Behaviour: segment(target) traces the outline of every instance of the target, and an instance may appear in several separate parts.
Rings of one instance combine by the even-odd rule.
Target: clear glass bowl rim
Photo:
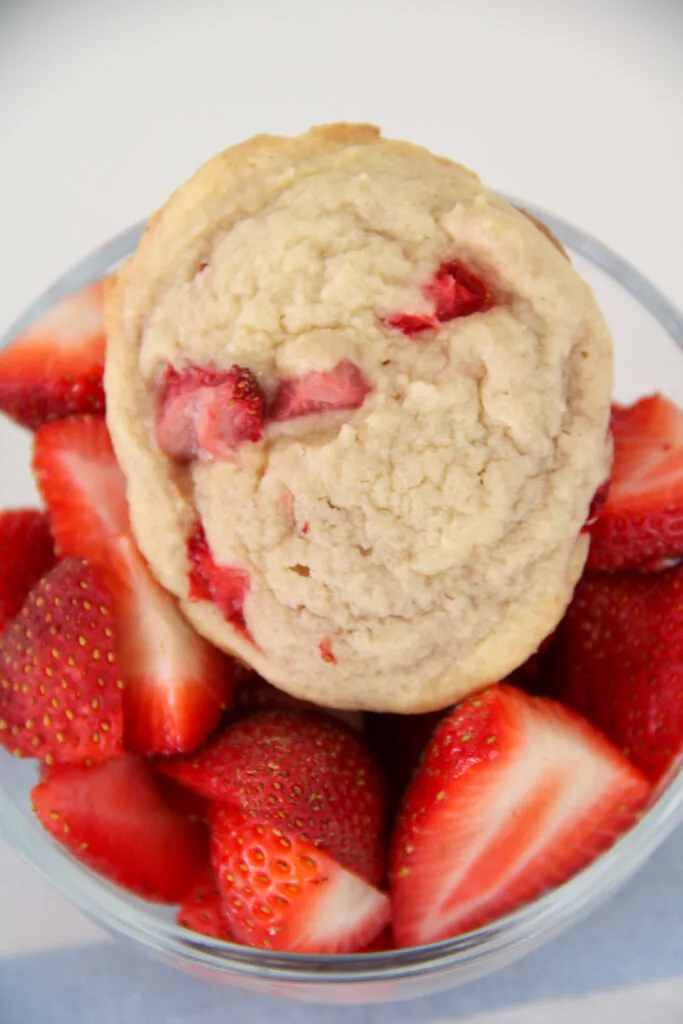
[[[48,835],[36,847],[22,811],[0,784],[0,833],[27,863],[97,923],[115,933],[131,938],[155,952],[197,967],[273,983],[344,984],[382,982],[452,972],[485,973],[487,960],[497,964],[507,952],[511,960],[522,950],[552,936],[609,897],[634,874],[683,819],[683,776],[677,764],[659,786],[650,808],[636,826],[590,866],[559,887],[514,912],[464,936],[430,945],[379,953],[324,957],[253,949],[199,936],[175,924],[152,917],[142,902],[132,900],[107,881],[84,868]],[[511,202],[544,222],[563,244],[606,273],[634,297],[683,350],[683,315],[658,289],[608,247],[563,220],[525,202],[505,196]],[[103,276],[134,250],[145,224],[139,223],[122,232],[73,267],[27,309],[0,340],[0,348],[65,295]]]

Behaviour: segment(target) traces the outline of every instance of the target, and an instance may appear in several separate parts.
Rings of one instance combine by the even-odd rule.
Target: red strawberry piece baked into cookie
[[[585,561],[590,538],[582,531],[595,492],[608,474],[612,341],[591,292],[556,245],[528,218],[487,189],[472,172],[415,146],[385,139],[370,125],[328,125],[294,138],[260,136],[219,154],[174,194],[148,225],[136,252],[117,273],[105,301],[107,421],[127,486],[133,532],[157,579],[176,596],[197,632],[286,692],[324,707],[405,714],[440,710],[523,664],[559,622]]]
[[[103,376],[105,355],[105,337],[102,310],[103,283],[97,282],[62,299],[42,317],[35,321],[0,352],[0,410],[20,424],[33,430],[48,421],[79,413],[102,412],[104,408]]]

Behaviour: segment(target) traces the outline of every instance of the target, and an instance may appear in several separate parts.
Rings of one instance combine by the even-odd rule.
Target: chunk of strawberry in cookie
[[[402,313],[380,317],[381,322],[386,326],[400,331],[409,337],[438,329],[440,323],[445,323],[460,318],[487,311],[495,305],[496,299],[494,293],[483,279],[472,271],[460,260],[452,260],[441,265],[422,289],[424,296],[434,304],[434,314]]]
[[[302,375],[282,380],[276,387],[269,406],[268,413],[269,419],[276,421],[285,421],[312,414],[330,411],[350,411],[360,407],[371,389],[360,368],[351,361],[343,360],[330,371],[311,371]]]
[[[221,459],[230,457],[242,443],[259,441],[262,437],[264,397],[260,385],[251,371],[236,365],[226,371],[205,367],[189,367],[181,372],[170,366],[165,370],[160,386],[156,425],[156,436],[159,446],[168,455],[183,462],[195,459]]]
[[[249,589],[249,577],[246,571],[236,567],[219,565],[214,561],[202,524],[197,522],[187,542],[187,552],[191,566],[189,576],[189,596],[192,601],[210,600],[219,609],[226,621],[230,623],[247,638],[251,640],[244,614],[244,602]]]

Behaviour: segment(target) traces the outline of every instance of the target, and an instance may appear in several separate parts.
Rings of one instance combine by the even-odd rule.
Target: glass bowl
[[[139,949],[201,977],[266,993],[311,1002],[354,1003],[391,1001],[432,993],[482,976],[522,956],[589,912],[626,882],[683,819],[683,775],[672,770],[639,823],[597,861],[562,886],[488,926],[452,940],[412,949],[363,955],[315,957],[298,954],[274,954],[205,938],[174,925],[174,909],[144,902],[90,872],[45,833],[30,809],[29,792],[37,777],[36,762],[17,760],[0,750],[0,834],[38,872],[101,926],[138,944]],[[555,217],[513,200],[545,222],[571,253],[578,268],[594,288],[615,337],[616,397],[623,402],[659,389],[683,405],[683,377],[680,351],[683,347],[683,317],[663,295],[630,266],[596,240]],[[119,235],[66,274],[10,329],[0,345],[4,344],[62,296],[106,274],[134,249],[142,229],[140,224]],[[0,422],[0,448],[2,452],[3,506],[15,506],[37,500],[30,476],[30,436],[6,421]]]

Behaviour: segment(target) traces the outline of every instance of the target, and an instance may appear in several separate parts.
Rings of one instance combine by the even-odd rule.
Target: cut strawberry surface
[[[208,799],[230,803],[262,822],[275,824],[315,846],[325,849],[346,867],[376,884],[384,875],[384,840],[386,809],[385,789],[381,773],[357,736],[337,720],[321,714],[274,710],[261,712],[230,725],[194,754],[158,763],[157,769]]]
[[[52,538],[47,517],[42,511],[28,509],[18,509],[0,512],[0,634],[4,627],[20,610],[28,593],[41,577],[51,570],[55,562],[55,557]]]
[[[264,397],[258,381],[250,370],[234,365],[230,370],[220,370],[210,367],[190,367],[181,371],[168,366],[160,385],[156,429],[157,442],[162,450],[175,459],[186,460],[197,458],[223,459],[232,456],[239,445],[260,440],[262,436]]]
[[[229,925],[238,940],[248,945],[284,951],[321,954],[350,953],[362,950],[384,931],[390,920],[391,910],[388,897],[343,867],[328,854],[279,828],[249,820],[243,813],[231,807],[215,805],[212,816],[211,858]]]
[[[441,265],[430,282],[424,287],[424,295],[434,302],[436,319],[441,323],[487,311],[495,304],[494,295],[482,278],[471,270],[461,260],[454,260]]]
[[[15,755],[40,758],[48,763],[84,764],[102,761],[122,750],[122,682],[116,657],[114,627],[108,596],[91,567],[80,560],[68,558],[59,564],[31,590],[20,613],[5,630],[0,647],[0,743]]]
[[[123,887],[151,900],[173,903],[184,900],[208,860],[207,830],[204,825],[189,820],[166,806],[145,760],[128,753],[93,767],[56,766],[50,769],[46,779],[33,788],[31,798],[37,815],[45,829],[85,864]]]
[[[635,821],[651,793],[651,783],[593,727],[556,701],[530,697],[511,687],[498,684],[463,702],[439,725],[401,807],[392,841],[391,882],[396,946],[408,946],[437,941],[480,927],[559,884],[593,860]]]
[[[33,323],[0,353],[0,410],[25,427],[34,430],[46,422],[74,414],[103,411],[105,402],[102,382],[105,350],[105,337],[102,316],[102,285],[98,282],[64,298],[45,315]]]
[[[249,588],[249,577],[245,570],[235,567],[218,565],[214,560],[202,525],[198,521],[187,543],[188,558],[191,566],[189,577],[189,599],[196,601],[205,600],[214,603],[228,623],[251,640],[244,614],[244,604]]]
[[[209,937],[226,941],[235,941],[223,910],[222,899],[212,868],[208,866],[201,874],[177,913],[177,923],[186,928]]]
[[[559,630],[548,673],[555,695],[568,703],[604,731],[637,765],[656,781],[683,747],[683,566],[653,575],[634,571],[615,574],[589,573],[581,580]]]
[[[108,558],[107,545],[110,537],[128,530],[129,521],[125,479],[116,460],[104,417],[82,416],[51,423],[41,428],[35,436],[33,466],[37,484],[46,504],[59,555],[81,557],[97,568],[106,567]]]
[[[230,704],[233,684],[232,662],[193,630],[181,614],[176,599],[156,582],[130,536],[122,535],[109,541],[109,562],[106,577],[117,627],[119,667],[126,682],[124,701],[126,746],[140,753],[168,755],[194,750],[217,725],[224,709]]]
[[[653,395],[626,407],[615,405],[612,410],[611,427],[614,440],[614,457],[610,488],[603,508],[590,530],[592,539],[588,562],[590,568],[610,571],[629,568],[658,569],[664,560],[683,555],[683,412],[662,395]]]
[[[330,411],[350,411],[360,407],[371,389],[360,368],[350,361],[341,361],[330,371],[314,371],[280,381],[272,397],[268,410],[269,419],[275,421],[286,421],[303,416]]]
[[[400,331],[407,336],[410,337],[438,329],[439,324],[435,317],[421,314],[397,314],[395,315],[380,317],[380,321],[386,326]]]

